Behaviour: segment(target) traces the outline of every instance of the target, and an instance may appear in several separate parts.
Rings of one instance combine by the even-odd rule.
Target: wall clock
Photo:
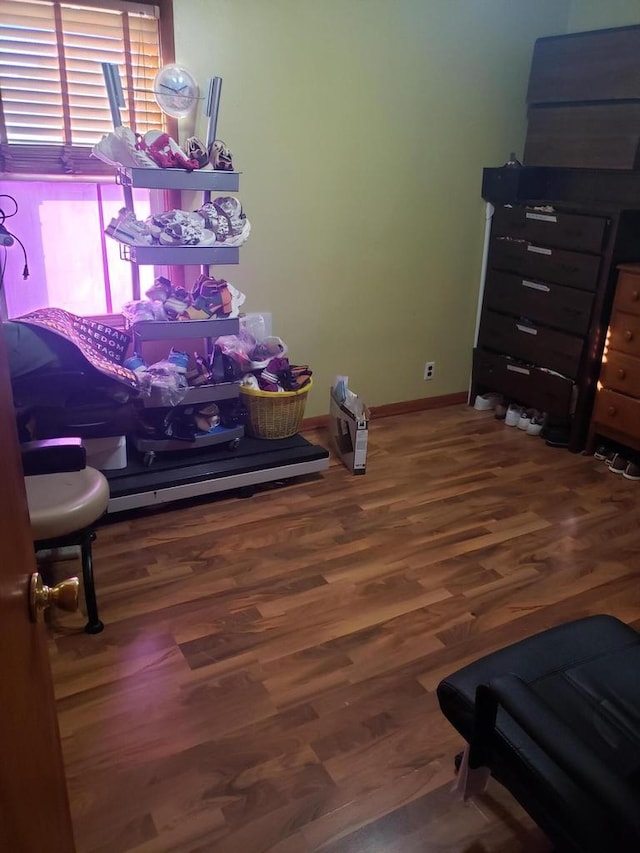
[[[191,112],[199,99],[199,87],[193,76],[183,67],[177,64],[167,64],[159,70],[153,82],[153,90],[156,101],[165,114],[175,118],[183,118]]]

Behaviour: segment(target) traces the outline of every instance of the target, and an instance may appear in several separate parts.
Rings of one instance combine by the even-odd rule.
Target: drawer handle
[[[522,286],[528,288],[547,293],[550,292],[550,287],[546,285],[539,283],[527,280],[522,280],[521,282]]]
[[[626,372],[623,368],[619,368],[617,372],[617,374],[618,378],[623,379],[626,377]]]
[[[607,413],[611,416],[615,416],[615,415],[617,411],[616,407],[612,406],[609,406],[607,409]]]
[[[626,341],[630,342],[632,341],[634,337],[634,333],[630,330],[626,330],[624,334],[624,337]]]
[[[528,212],[524,215],[526,219],[542,221],[552,223],[557,223],[557,217],[553,215],[549,215],[536,213],[532,212]]]
[[[530,370],[528,369],[513,365],[507,365],[507,371],[519,373],[525,375],[530,375]]]
[[[537,329],[519,324],[516,324],[516,327],[519,331],[528,334],[535,335],[539,334]]]
[[[552,250],[550,249],[529,244],[527,247],[528,252],[550,256],[552,255]]]

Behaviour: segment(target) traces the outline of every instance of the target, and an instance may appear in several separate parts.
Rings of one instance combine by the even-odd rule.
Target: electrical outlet
[[[435,370],[435,362],[426,362],[424,372],[424,380],[427,381],[433,379]]]

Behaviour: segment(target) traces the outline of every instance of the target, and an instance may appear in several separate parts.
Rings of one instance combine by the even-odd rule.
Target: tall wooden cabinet
[[[585,445],[612,304],[618,265],[640,260],[640,25],[537,39],[533,53],[527,98],[528,127],[524,150],[524,166],[483,170],[483,197],[495,205],[479,336],[473,363],[472,392],[495,390],[527,406],[540,409],[569,428],[569,449],[579,452]],[[621,357],[635,357],[618,338],[619,315],[629,314],[617,305],[612,328],[616,353]],[[621,280],[633,274],[626,268]]]
[[[593,450],[599,436],[640,452],[640,264],[620,265],[611,318],[606,342],[589,436],[589,449]]]

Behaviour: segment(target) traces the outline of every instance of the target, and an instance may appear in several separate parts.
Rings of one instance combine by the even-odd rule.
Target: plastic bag
[[[186,395],[188,388],[187,381],[184,374],[176,371],[175,366],[168,361],[164,360],[151,365],[146,372],[139,376],[139,385],[140,393],[145,396],[158,395],[162,406],[174,407],[180,404]]]
[[[249,372],[253,369],[250,354],[253,350],[256,344],[255,340],[246,330],[241,330],[239,335],[233,335],[223,336],[217,339],[216,344],[224,355],[231,358],[238,366],[239,375]]]
[[[143,321],[167,321],[168,319],[163,303],[159,301],[141,300],[128,302],[122,307],[121,312],[125,318],[131,323]]]

